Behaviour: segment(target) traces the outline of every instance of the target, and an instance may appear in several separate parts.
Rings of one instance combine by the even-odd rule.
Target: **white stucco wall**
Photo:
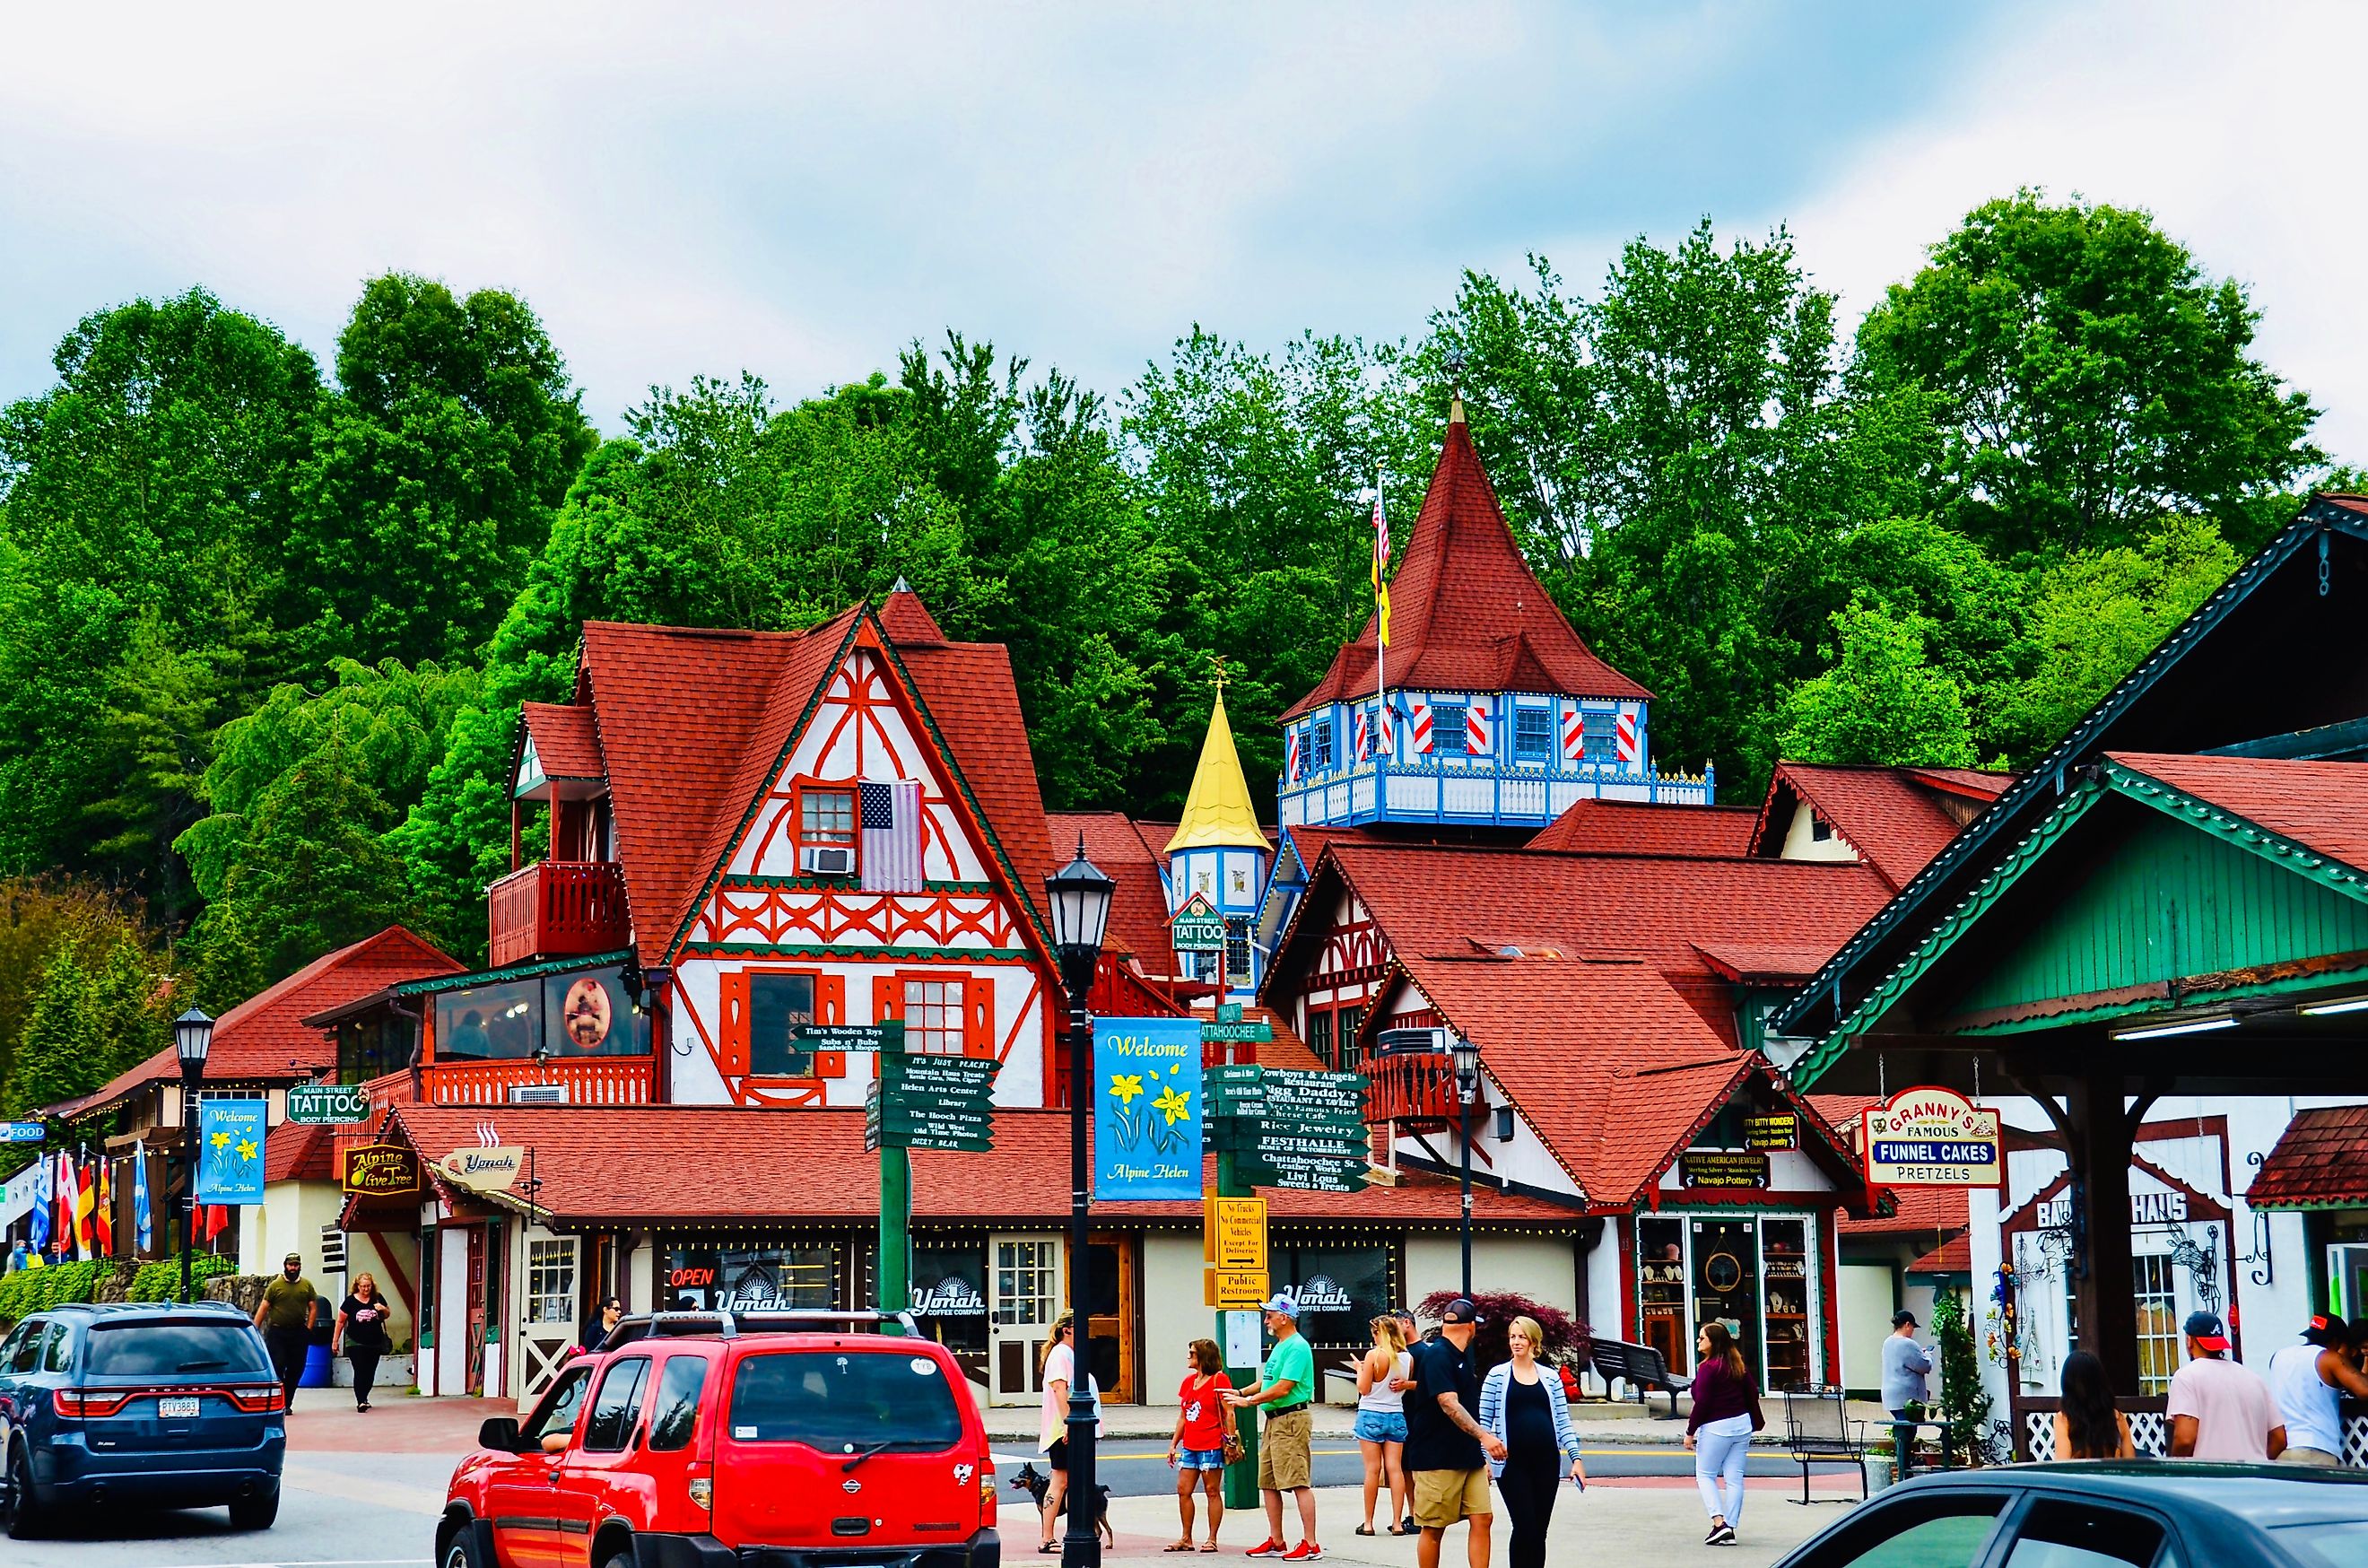
[[[1474,1238],[1474,1290],[1484,1292],[1514,1291],[1567,1312],[1576,1311],[1576,1268],[1572,1239],[1565,1237],[1480,1236]],[[1406,1244],[1406,1296],[1410,1305],[1437,1291],[1457,1290],[1461,1284],[1461,1255],[1458,1236],[1451,1233],[1409,1235]]]
[[[1163,1405],[1172,1403],[1189,1358],[1188,1347],[1193,1338],[1217,1338],[1214,1312],[1204,1304],[1202,1241],[1198,1229],[1184,1234],[1146,1233],[1141,1250],[1143,1329],[1138,1389],[1143,1403]]]

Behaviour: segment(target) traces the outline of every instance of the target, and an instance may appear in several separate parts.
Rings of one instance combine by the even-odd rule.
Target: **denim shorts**
[[[1404,1443],[1409,1435],[1406,1422],[1403,1413],[1360,1409],[1354,1421],[1353,1435],[1357,1440],[1382,1443]]]
[[[1223,1449],[1197,1449],[1187,1447],[1178,1449],[1178,1464],[1180,1471],[1215,1471],[1225,1468]]]

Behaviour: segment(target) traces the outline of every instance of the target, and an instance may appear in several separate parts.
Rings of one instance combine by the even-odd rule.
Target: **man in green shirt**
[[[1300,1309],[1290,1296],[1278,1294],[1264,1304],[1266,1325],[1274,1341],[1256,1387],[1223,1396],[1235,1408],[1265,1406],[1266,1421],[1259,1444],[1258,1482],[1269,1531],[1267,1540],[1247,1552],[1249,1557],[1276,1557],[1290,1562],[1319,1562],[1324,1555],[1316,1538],[1315,1496],[1312,1487],[1312,1404],[1315,1388],[1313,1351],[1296,1325]],[[1302,1529],[1301,1543],[1286,1549],[1283,1540],[1283,1493],[1295,1495]]]
[[[285,1392],[285,1407],[292,1411],[294,1392],[302,1377],[319,1304],[316,1290],[302,1274],[302,1255],[290,1252],[284,1260],[282,1277],[268,1283],[253,1321],[263,1331],[274,1367]]]

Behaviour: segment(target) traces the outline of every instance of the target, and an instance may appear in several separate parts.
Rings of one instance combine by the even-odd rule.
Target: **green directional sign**
[[[1221,1025],[1241,1023],[1243,1017],[1243,1004],[1222,1002],[1215,1006],[1215,1021]]]
[[[1364,1189],[1370,1148],[1362,1108],[1369,1081],[1360,1074],[1232,1066],[1209,1069],[1205,1083],[1209,1111],[1207,1141],[1211,1148],[1233,1156],[1237,1177],[1254,1186],[1347,1193]]]
[[[866,1147],[982,1152],[992,1148],[993,1084],[1000,1064],[990,1059],[909,1055],[899,1048],[882,1051],[879,1074],[866,1097]]]
[[[1219,1043],[1233,1042],[1269,1043],[1273,1038],[1271,1025],[1264,1021],[1242,1023],[1216,1023],[1203,1024],[1201,1031],[1204,1042]]]
[[[303,1125],[344,1125],[369,1121],[371,1111],[367,1092],[359,1086],[315,1084],[290,1088],[287,1096],[287,1120]]]

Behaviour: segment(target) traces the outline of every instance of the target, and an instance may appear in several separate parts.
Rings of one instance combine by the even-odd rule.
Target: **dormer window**
[[[852,876],[857,870],[857,798],[854,789],[801,784],[797,790],[798,865],[803,873],[829,876]]]
[[[1833,831],[1829,824],[1813,812],[1811,815],[1810,830],[1812,842],[1822,843],[1830,841],[1833,835]]]

